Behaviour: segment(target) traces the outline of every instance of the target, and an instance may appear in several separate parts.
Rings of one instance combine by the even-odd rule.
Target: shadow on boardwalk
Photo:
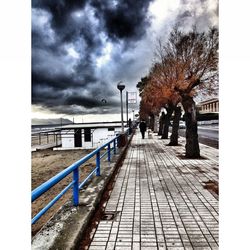
[[[174,147],[165,146],[169,140],[160,140],[158,136],[154,134],[149,134],[143,141],[138,131],[134,137],[131,145],[128,150],[127,155],[117,176],[115,184],[105,209],[105,214],[99,222],[96,230],[92,233],[93,237],[89,249],[166,249],[218,249],[218,150],[201,144],[200,146],[202,158],[197,160],[193,159],[191,160],[181,157],[184,153],[184,139],[180,139],[180,146]],[[83,249],[82,245],[79,249]]]

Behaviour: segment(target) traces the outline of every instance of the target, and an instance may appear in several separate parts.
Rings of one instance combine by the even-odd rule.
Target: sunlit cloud
[[[105,64],[108,63],[111,57],[112,47],[112,45],[109,41],[108,43],[106,43],[105,47],[103,47],[102,51],[101,56],[96,59],[97,68],[98,67],[100,67]]]

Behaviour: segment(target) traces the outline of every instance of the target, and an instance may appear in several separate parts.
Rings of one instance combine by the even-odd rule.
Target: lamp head
[[[125,87],[125,86],[122,82],[121,80],[120,82],[118,82],[117,87],[121,92]]]

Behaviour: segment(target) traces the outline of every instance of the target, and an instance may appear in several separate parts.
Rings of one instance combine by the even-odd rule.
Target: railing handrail
[[[112,139],[108,142],[101,146],[97,148],[90,153],[74,163],[51,178],[36,188],[32,191],[32,202],[42,195],[44,193],[49,189],[55,185],[71,173],[77,168],[95,155],[96,155],[96,153],[107,146],[119,137],[121,135],[117,135],[116,137]]]
[[[73,173],[73,181],[69,183],[67,187],[65,188],[55,197],[39,212],[35,216],[32,220],[32,224],[36,222],[47,210],[51,207],[73,186],[73,202],[76,207],[79,203],[79,189],[92,177],[95,172],[97,176],[100,176],[100,161],[107,153],[108,155],[107,159],[110,163],[111,157],[111,153],[113,150],[116,155],[116,141],[120,136],[120,134],[116,134],[116,136],[104,144],[94,150],[90,153],[79,160],[75,162],[68,167],[45,182],[33,190],[31,194],[31,198],[32,202],[34,201],[51,188],[71,173]],[[79,186],[79,168],[82,164],[86,162],[96,154],[96,164],[95,168],[83,181]],[[108,151],[101,155],[100,156],[100,151],[105,148],[106,146]],[[111,147],[111,143],[115,143],[112,149]],[[124,133],[128,134],[128,130]]]
[[[42,134],[53,133],[62,131],[59,129],[53,129],[55,130],[51,129],[53,130],[47,130],[39,131],[35,131],[31,132],[32,137],[34,134],[34,136],[37,135]]]

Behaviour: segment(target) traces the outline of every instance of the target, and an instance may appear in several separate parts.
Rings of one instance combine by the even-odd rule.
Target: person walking
[[[144,139],[145,136],[146,126],[147,128],[146,123],[143,119],[140,123],[139,127],[140,129],[140,131],[142,135],[142,139]]]

